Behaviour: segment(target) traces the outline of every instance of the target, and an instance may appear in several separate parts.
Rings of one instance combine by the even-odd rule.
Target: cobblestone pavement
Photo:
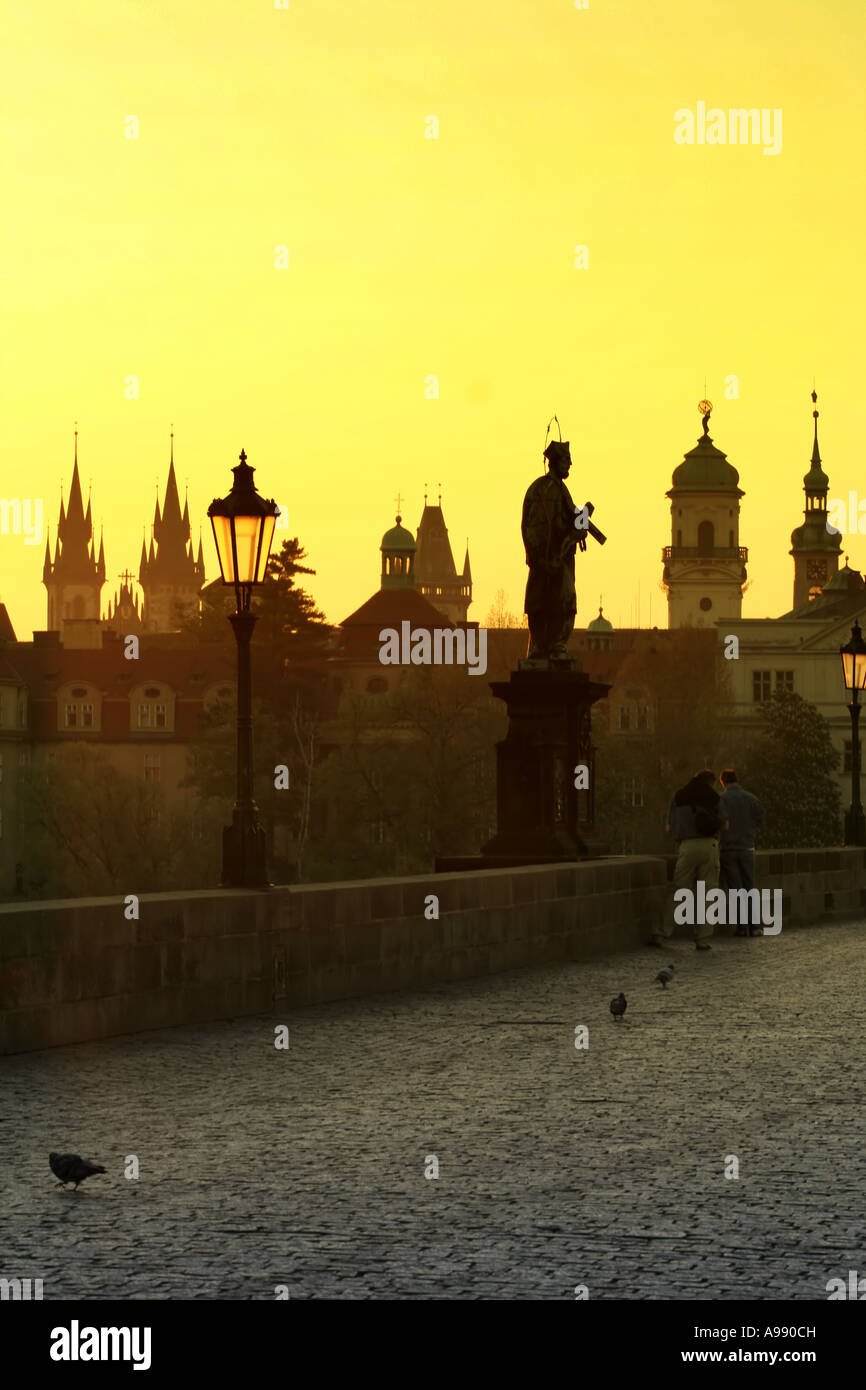
[[[717,938],[710,954],[678,940],[663,956],[653,950],[469,981],[411,995],[381,996],[0,1059],[0,1277],[44,1278],[46,1298],[272,1299],[279,1283],[295,1298],[572,1299],[581,1283],[593,1299],[825,1299],[828,1279],[866,1270],[864,1152],[864,923],[814,927],[756,939]],[[46,1158],[50,1149],[85,1153],[109,1168],[74,1195],[55,1187]],[[664,992],[653,977],[669,958],[678,966],[675,982]],[[629,999],[625,1020],[614,1023],[607,1005],[622,988]],[[288,1052],[273,1047],[277,1023],[291,1027]],[[589,1026],[589,1050],[574,1049],[577,1024]],[[140,1178],[124,1178],[124,1158],[138,1155]],[[727,1154],[739,1159],[739,1179],[724,1178]],[[438,1156],[439,1178],[424,1178],[425,1157]]]

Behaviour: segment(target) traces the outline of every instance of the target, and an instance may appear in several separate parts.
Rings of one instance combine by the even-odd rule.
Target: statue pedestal
[[[497,833],[482,849],[481,857],[435,861],[437,871],[517,866],[600,857],[609,852],[594,833],[594,750],[591,743],[590,713],[593,703],[606,696],[611,686],[594,681],[570,662],[530,663],[511,673],[509,681],[491,682],[493,693],[507,703],[509,718],[508,736],[497,745]],[[588,788],[575,788],[576,768],[588,768]]]

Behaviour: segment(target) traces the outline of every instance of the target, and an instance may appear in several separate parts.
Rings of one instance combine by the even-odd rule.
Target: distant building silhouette
[[[425,504],[418,530],[414,564],[415,586],[422,595],[455,624],[465,623],[472,598],[472,583],[468,543],[466,549],[462,574],[457,572],[440,502],[435,506],[427,504],[425,495]]]
[[[794,559],[794,583],[793,608],[796,609],[821,593],[838,572],[838,561],[841,548],[841,535],[827,531],[827,500],[829,479],[822,467],[817,434],[819,413],[816,408],[817,394],[813,389],[812,396],[813,405],[814,437],[810,468],[803,478],[806,501],[803,523],[792,532],[790,553]]]
[[[81,492],[76,429],[72,481],[67,505],[61,500],[54,555],[52,559],[50,535],[46,542],[42,581],[47,591],[46,630],[60,633],[62,644],[68,648],[100,648],[103,631],[111,630],[117,634],[168,633],[180,631],[185,618],[197,612],[205,576],[201,537],[196,558],[193,553],[188,502],[181,513],[174,466],[172,434],[169,470],[162,511],[157,497],[149,551],[143,540],[138,579],[142,592],[141,599],[134,590],[134,576],[128,570],[119,576],[122,582],[103,615],[100,595],[107,579],[103,537],[96,552],[90,500],[85,513]]]
[[[188,505],[186,501],[181,515],[174,467],[172,434],[169,471],[162,512],[156,500],[152,537],[148,553],[143,541],[138,579],[144,594],[142,619],[145,632],[168,632],[177,630],[185,618],[198,611],[200,594],[204,583],[204,567],[201,537],[196,558],[193,553]]]
[[[740,617],[748,551],[739,545],[739,500],[745,493],[738,487],[739,475],[707,432],[673,472],[672,487],[666,494],[671,500],[671,544],[663,549],[663,583],[667,591],[670,629],[684,626],[711,627],[719,619]]]
[[[76,645],[99,646],[100,595],[105,582],[105,564],[103,543],[101,537],[98,557],[95,549],[90,500],[84,510],[79,476],[76,429],[75,434],[73,473],[67,506],[61,499],[54,559],[50,552],[50,535],[47,539],[42,581],[47,591],[47,628],[61,633],[62,639]]]

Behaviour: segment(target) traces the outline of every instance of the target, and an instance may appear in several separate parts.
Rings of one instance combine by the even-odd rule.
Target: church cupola
[[[804,522],[791,533],[792,548],[790,552],[794,560],[794,592],[793,607],[796,609],[818,595],[837,573],[842,537],[836,529],[828,529],[827,506],[829,479],[822,466],[817,433],[819,413],[816,408],[817,394],[814,389],[811,394],[813,405],[814,435],[810,468],[803,478],[805,498]]]
[[[739,545],[740,499],[744,494],[738,485],[740,476],[708,434],[712,403],[705,400],[698,405],[703,418],[703,434],[673,473],[671,489],[666,494],[671,501],[671,544],[663,549],[663,583],[668,595],[669,628],[711,626],[719,619],[740,618],[748,552]]]
[[[384,534],[380,545],[382,560],[380,589],[410,589],[415,587],[415,563],[416,543],[412,533],[402,526],[402,516],[397,512],[395,526]]]

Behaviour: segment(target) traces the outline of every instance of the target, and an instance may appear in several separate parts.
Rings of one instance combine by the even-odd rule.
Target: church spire
[[[829,478],[822,466],[818,442],[818,428],[817,391],[813,388],[811,395],[813,406],[813,444],[810,467],[802,479],[805,497],[804,522],[791,533],[792,547],[790,553],[794,560],[794,579],[793,608],[797,609],[819,595],[837,572],[841,540],[839,532],[828,523],[827,514]]]
[[[811,461],[812,467],[820,469],[821,463],[818,441],[818,423],[819,413],[816,408],[813,408],[814,430],[814,440]],[[817,392],[813,389],[811,396],[813,407],[816,407],[817,399]]]

